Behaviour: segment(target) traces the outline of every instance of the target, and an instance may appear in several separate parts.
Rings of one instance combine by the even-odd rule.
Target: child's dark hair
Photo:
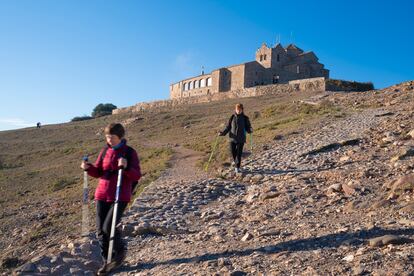
[[[104,131],[105,135],[117,135],[120,139],[124,137],[125,133],[125,130],[121,123],[112,123],[106,126]]]

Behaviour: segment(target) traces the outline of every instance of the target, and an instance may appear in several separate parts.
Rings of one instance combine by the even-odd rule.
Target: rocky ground
[[[411,275],[414,271],[414,223],[413,219],[414,207],[413,193],[414,181],[414,82],[408,82],[385,90],[364,93],[328,94],[309,100],[313,104],[327,100],[339,105],[355,106],[354,112],[344,117],[325,119],[315,126],[283,136],[277,136],[262,147],[253,149],[253,153],[244,162],[243,172],[237,175],[229,168],[223,168],[214,176],[208,176],[197,170],[194,164],[197,157],[192,152],[179,148],[176,160],[163,176],[148,187],[135,202],[123,220],[123,232],[128,244],[128,256],[124,265],[112,274],[117,275]],[[100,265],[96,241],[92,237],[69,242],[58,251],[41,254],[17,270],[18,274],[89,275]]]

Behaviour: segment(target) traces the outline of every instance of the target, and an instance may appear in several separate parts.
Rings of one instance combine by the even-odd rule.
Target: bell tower
[[[263,67],[267,68],[271,68],[272,64],[272,48],[269,48],[264,42],[261,47],[256,51],[256,61],[260,63]]]

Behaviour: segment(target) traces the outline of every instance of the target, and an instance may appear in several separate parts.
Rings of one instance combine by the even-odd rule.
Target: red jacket
[[[126,151],[127,147],[125,139],[123,140],[124,144],[118,149],[113,149],[109,144],[104,157],[102,160],[103,149],[100,153],[94,165],[90,164],[87,174],[100,180],[95,192],[95,200],[99,200],[109,202],[114,202],[115,200],[116,189],[118,173],[118,161],[120,157],[126,158]],[[135,150],[131,150],[130,159],[127,164],[128,168],[123,170],[123,176],[120,193],[119,201],[128,202],[131,200],[132,192],[132,183],[139,180],[141,176],[140,166],[138,156]]]

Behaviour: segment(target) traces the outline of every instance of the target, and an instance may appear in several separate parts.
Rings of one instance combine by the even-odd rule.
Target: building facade
[[[280,43],[273,47],[269,47],[264,43],[256,52],[254,61],[226,67],[214,70],[209,74],[204,74],[194,77],[186,79],[170,85],[170,95],[171,99],[183,98],[188,97],[206,95],[225,92],[262,85],[275,84],[283,84],[293,80],[312,78],[319,77],[329,78],[329,70],[325,69],[323,64],[319,63],[317,56],[312,51],[305,52],[293,44],[288,45],[285,49]]]

